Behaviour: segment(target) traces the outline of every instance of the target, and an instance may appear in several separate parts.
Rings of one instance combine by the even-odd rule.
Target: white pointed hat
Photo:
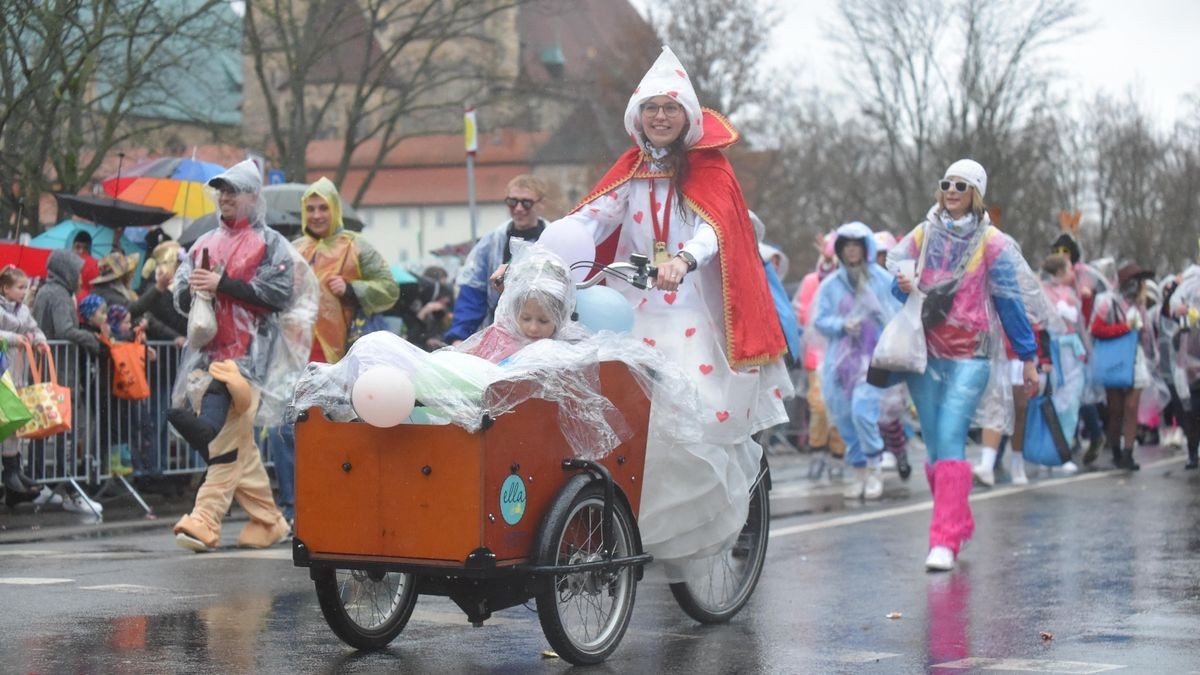
[[[669,47],[663,46],[662,53],[648,71],[630,98],[625,115],[625,128],[636,143],[641,141],[640,105],[647,100],[656,96],[667,96],[677,101],[684,108],[690,123],[685,139],[686,146],[690,148],[697,143],[703,134],[703,117],[699,101],[691,81],[679,60]]]

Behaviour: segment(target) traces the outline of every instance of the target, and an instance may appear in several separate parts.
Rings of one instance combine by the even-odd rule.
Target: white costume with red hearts
[[[652,256],[656,239],[654,222],[667,223],[666,205],[670,202],[669,227],[665,240],[670,256],[685,250],[699,262],[697,270],[686,275],[677,291],[639,290],[618,280],[607,284],[621,292],[635,309],[634,336],[657,348],[696,385],[699,395],[698,409],[687,411],[687,420],[678,419],[678,408],[657,402],[652,405],[644,485],[638,522],[644,546],[659,560],[666,561],[672,581],[682,579],[682,563],[719,552],[736,538],[747,518],[749,491],[759,471],[762,447],[750,438],[756,431],[788,421],[782,399],[793,394],[782,360],[765,358],[758,364],[731,368],[722,269],[720,239],[713,226],[696,211],[690,199],[667,199],[674,182],[652,159],[663,154],[643,141],[640,129],[640,104],[655,96],[667,95],[681,103],[691,124],[684,137],[689,148],[720,148],[735,141],[738,133],[717,115],[707,121],[684,69],[672,52],[667,47],[630,98],[625,118],[627,130],[647,156],[645,163],[611,189],[596,195],[565,218],[583,224],[600,244],[616,234],[615,260],[627,261],[633,252]],[[720,144],[706,145],[705,129],[719,120],[728,133]],[[735,274],[762,273],[760,261],[758,269],[734,270]],[[764,322],[778,320],[773,315],[761,317]]]

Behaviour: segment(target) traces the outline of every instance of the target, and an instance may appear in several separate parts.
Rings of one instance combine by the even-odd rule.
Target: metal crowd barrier
[[[71,388],[72,426],[69,431],[41,440],[18,439],[28,474],[40,484],[69,483],[82,494],[81,484],[118,484],[124,487],[149,514],[152,510],[122,472],[113,473],[114,465],[121,466],[123,449],[135,476],[167,476],[204,473],[206,464],[168,424],[166,416],[170,403],[170,393],[178,372],[181,350],[173,342],[151,341],[146,344],[157,352],[157,360],[147,362],[150,398],[140,401],[129,401],[112,396],[110,372],[100,370],[111,368],[110,361],[97,359],[69,341],[53,340],[49,343],[56,366],[59,384]],[[32,383],[29,367],[23,364],[12,364],[23,371],[12,373],[18,387]],[[270,465],[270,456],[265,456],[264,463]]]

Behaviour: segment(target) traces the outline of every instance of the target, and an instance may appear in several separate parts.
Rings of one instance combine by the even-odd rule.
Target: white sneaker
[[[103,508],[101,504],[82,495],[72,495],[63,500],[63,507],[66,511],[91,515],[98,515],[103,512]]]
[[[863,492],[863,499],[868,500],[877,500],[881,499],[883,491],[883,485],[880,474],[878,469],[868,472]]]
[[[1165,435],[1165,439],[1163,443],[1164,446],[1180,448],[1184,446],[1186,442],[1185,435],[1181,427],[1174,427]]]
[[[1068,461],[1061,466],[1062,471],[1066,476],[1070,476],[1078,473],[1078,467],[1073,461]]]
[[[973,476],[978,483],[986,487],[992,487],[995,483],[994,469],[990,466],[976,465],[972,467]]]
[[[848,500],[857,500],[862,498],[866,487],[865,481],[857,478],[849,481],[843,493],[843,497]]]
[[[953,569],[955,563],[954,554],[948,547],[940,546],[935,546],[930,550],[925,563],[927,571],[949,571]]]
[[[64,501],[63,497],[46,486],[42,486],[38,496],[33,499],[33,504],[38,505],[62,505]]]
[[[1019,486],[1027,485],[1029,481],[1026,475],[1023,464],[1011,467],[1012,484]]]
[[[880,467],[883,470],[895,470],[897,467],[897,459],[894,453],[888,451],[884,451],[881,456]]]

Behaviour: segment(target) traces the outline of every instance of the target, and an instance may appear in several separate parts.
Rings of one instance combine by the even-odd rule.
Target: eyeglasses
[[[541,198],[536,200],[527,198],[521,199],[510,197],[506,197],[504,201],[509,208],[515,208],[518,204],[528,211],[537,203],[541,202]]]
[[[669,103],[661,105],[650,103],[643,103],[640,108],[643,116],[650,118],[656,117],[661,110],[668,119],[678,118],[682,114],[683,110],[682,106],[676,103]]]
[[[949,192],[952,186],[953,186],[956,192],[965,193],[970,186],[966,181],[955,181],[943,180],[938,184],[942,192]]]

